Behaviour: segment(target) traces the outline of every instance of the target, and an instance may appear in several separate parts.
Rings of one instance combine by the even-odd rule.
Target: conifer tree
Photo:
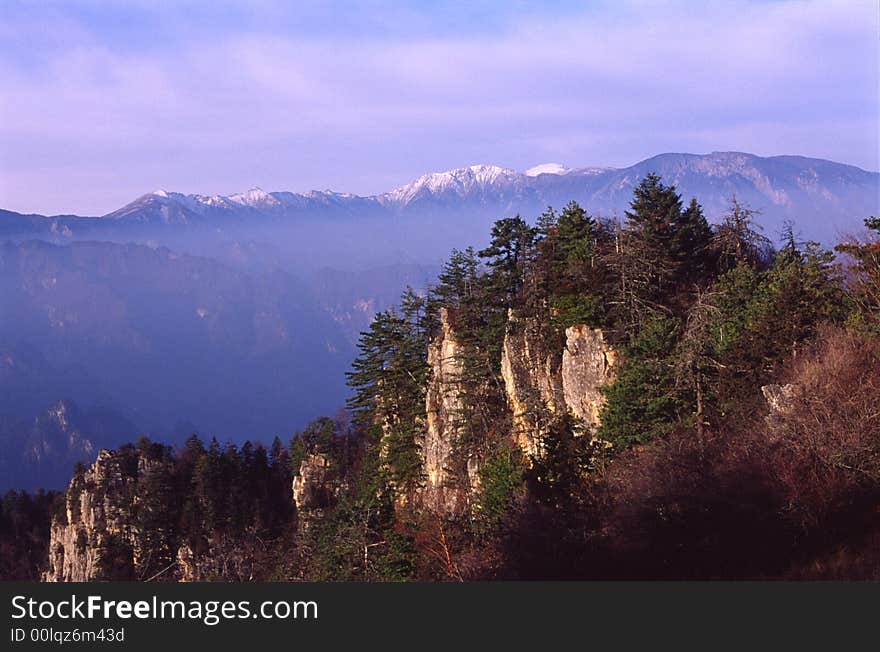
[[[614,248],[608,257],[608,262],[617,280],[617,289],[613,300],[615,317],[620,329],[631,339],[637,336],[639,329],[658,312],[672,312],[668,306],[674,294],[678,263],[673,244],[681,217],[681,201],[674,187],[665,186],[658,175],[651,173],[635,188],[630,210],[626,212],[626,223],[617,235]]]
[[[508,305],[512,303],[519,291],[527,263],[537,232],[518,216],[511,218],[506,218],[496,221],[492,228],[490,245],[477,253],[480,257],[486,259],[489,270],[488,281],[490,290],[498,297],[504,299]]]
[[[378,314],[367,332],[363,332],[358,346],[360,353],[348,375],[348,383],[355,391],[349,403],[358,423],[372,433],[375,440],[381,442],[392,481],[399,484],[414,483],[420,479],[421,463],[416,443],[424,412],[424,395],[427,373],[427,356],[426,302],[409,288],[404,292],[400,316],[393,310]],[[460,283],[467,278],[458,273],[467,269],[467,260],[461,259],[453,265],[449,278],[451,282]]]
[[[597,221],[575,202],[571,201],[563,210],[556,223],[557,246],[555,254],[555,261],[558,271],[561,275],[571,277],[577,280],[584,271],[595,268],[597,240],[596,235]]]
[[[686,209],[682,212],[680,220],[673,239],[672,245],[678,268],[678,283],[689,285],[695,283],[706,283],[708,273],[712,267],[711,262],[711,249],[712,231],[696,198],[692,198]]]
[[[479,262],[472,246],[463,251],[453,249],[449,257],[438,276],[438,282],[431,292],[431,312],[436,312],[439,305],[451,308],[457,308],[469,303],[474,297],[478,275]]]

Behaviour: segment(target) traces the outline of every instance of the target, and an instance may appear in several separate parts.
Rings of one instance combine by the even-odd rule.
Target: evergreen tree
[[[198,461],[194,471],[194,489],[198,502],[199,512],[203,519],[204,528],[209,531],[216,529],[222,525],[225,492],[222,484],[221,455],[219,444],[213,437],[206,452]]]
[[[416,441],[422,425],[424,406],[424,394],[427,375],[427,334],[425,311],[427,303],[409,288],[403,295],[401,316],[391,310],[378,314],[368,330],[362,334],[358,345],[360,353],[348,375],[348,383],[355,391],[348,404],[355,414],[356,421],[381,443],[388,469],[394,482],[398,484],[412,484],[418,482],[422,468]],[[448,278],[460,283],[464,278],[456,273]],[[456,261],[454,269],[461,270]]]
[[[605,281],[605,268],[599,256],[600,224],[575,202],[570,202],[561,213],[557,221],[552,250],[540,249],[540,255],[550,254],[550,282],[547,294],[550,298],[553,310],[552,320],[563,327],[581,323],[597,326],[602,322],[604,310],[602,292]]]
[[[511,218],[506,218],[496,221],[492,228],[490,245],[477,254],[486,260],[490,271],[488,279],[491,287],[497,297],[502,299],[509,305],[518,294],[525,272],[525,268],[536,237],[536,231],[518,216]]]
[[[613,250],[608,257],[609,265],[616,277],[617,285],[613,298],[614,317],[619,329],[631,339],[637,336],[639,329],[658,312],[672,313],[670,305],[675,295],[679,261],[675,251],[675,242],[681,217],[681,200],[674,187],[665,186],[658,175],[651,173],[635,188],[630,210],[626,212],[626,225],[617,233]]]
[[[674,351],[680,328],[679,319],[655,313],[645,321],[637,335],[626,347],[622,363],[618,369],[613,383],[603,389],[606,401],[600,415],[600,425],[597,432],[599,438],[610,443],[617,449],[644,442],[668,432],[678,423],[683,405],[683,399],[676,389]]]
[[[431,311],[435,313],[439,306],[458,308],[471,302],[474,296],[478,276],[479,264],[476,253],[472,247],[468,247],[465,251],[453,250],[438,276],[438,283],[431,291]]]
[[[558,215],[552,206],[548,206],[546,210],[540,215],[536,221],[536,236],[539,241],[555,235],[557,231]]]
[[[710,271],[712,267],[712,253],[711,249],[712,233],[711,229],[696,198],[692,198],[686,209],[682,213],[673,240],[672,245],[678,268],[678,284],[687,284],[697,283],[708,284]]]
[[[175,484],[173,474],[172,455],[170,449],[159,444],[155,444],[142,437],[137,444],[138,455],[147,463],[139,465],[136,494],[139,498],[135,515],[135,530],[137,547],[141,553],[138,559],[137,578],[141,580],[147,579],[169,567],[175,561],[177,532],[180,515],[178,509],[180,505],[174,491]]]
[[[576,282],[586,270],[594,269],[596,265],[596,251],[597,245],[596,230],[597,224],[594,218],[572,200],[563,210],[556,223],[557,246],[554,260],[559,274],[564,277],[570,277]]]
[[[678,261],[676,254],[676,243],[682,208],[681,200],[674,186],[665,186],[658,175],[651,173],[635,188],[630,210],[626,212],[627,228],[632,236],[631,243],[642,258],[650,275],[647,288],[651,293],[650,298],[662,298],[674,278]]]
[[[713,358],[718,361],[719,399],[724,413],[737,410],[743,403],[743,397],[755,396],[761,386],[780,363],[794,355],[799,345],[814,334],[820,323],[841,320],[845,317],[845,299],[840,287],[839,270],[832,253],[809,241],[802,247],[790,237],[784,251],[777,255],[772,267],[763,271],[754,269],[745,259],[719,279],[716,303],[719,309],[716,323],[712,327],[715,339]]]

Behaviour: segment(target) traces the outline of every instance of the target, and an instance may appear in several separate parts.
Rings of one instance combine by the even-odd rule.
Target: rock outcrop
[[[94,464],[72,478],[66,493],[64,515],[54,519],[51,526],[48,568],[43,577],[44,581],[90,581],[107,578],[111,572],[111,555],[120,550],[126,551],[131,568],[137,567],[142,556],[148,552],[141,550],[143,538],[137,537],[132,517],[132,507],[138,499],[135,489],[138,476],[151,472],[150,462],[140,457],[132,458],[101,449]]]
[[[613,381],[617,361],[614,349],[606,340],[603,331],[578,324],[566,329],[564,346],[548,343],[540,324],[532,320],[519,319],[511,312],[502,349],[501,372],[512,419],[512,438],[528,457],[540,456],[543,439],[555,414],[570,413],[591,430],[597,426],[604,399],[600,388]],[[465,458],[456,458],[456,449],[462,435],[461,421],[464,409],[462,386],[465,350],[457,339],[449,311],[443,308],[440,315],[441,329],[428,348],[429,381],[426,391],[426,428],[421,446],[425,479],[423,500],[430,507],[442,512],[455,511],[479,486],[479,461],[472,452]],[[452,472],[455,465],[460,465],[459,474],[468,476],[465,483]]]
[[[549,420],[553,414],[565,409],[565,395],[561,370],[561,358],[558,351],[551,350],[545,343],[539,324],[531,320],[519,320],[511,312],[502,350],[501,371],[512,416],[512,437],[527,456],[536,456],[539,452],[541,439],[546,432]]]
[[[336,472],[328,456],[319,452],[314,452],[306,455],[300,464],[299,470],[292,483],[292,493],[301,525],[332,505],[340,488]]]
[[[207,529],[195,537],[184,536],[176,529],[181,497],[173,494],[174,459],[127,445],[115,451],[101,450],[94,464],[75,474],[66,491],[64,512],[53,519],[50,529],[48,566],[41,579],[52,582],[83,582],[105,580],[152,580],[200,581],[220,579],[245,581],[253,578],[262,542],[255,542],[248,532],[231,532],[222,528]]]
[[[425,476],[425,499],[429,506],[442,511],[450,511],[454,509],[461,491],[455,491],[451,469],[455,444],[460,439],[463,404],[461,398],[461,379],[463,371],[463,349],[455,336],[448,310],[444,308],[440,311],[441,331],[429,345],[427,357],[429,369],[429,378],[426,390],[426,423],[425,434],[421,446]],[[477,470],[475,462],[468,463],[468,474],[475,479]]]
[[[599,415],[606,401],[600,389],[613,381],[617,358],[614,349],[606,340],[602,330],[590,328],[582,324],[569,327],[565,330],[566,342],[562,357],[561,373],[565,405],[575,416],[583,421],[592,430],[599,425]]]
[[[198,582],[222,580],[227,581],[253,581],[257,570],[259,556],[262,546],[261,542],[251,537],[243,537],[218,535],[211,538],[209,551],[205,554],[197,554],[188,543],[184,542],[177,549],[173,571],[162,575],[163,579],[172,579],[182,582]]]
[[[599,425],[599,415],[604,404],[601,388],[613,381],[617,361],[614,349],[606,340],[603,331],[580,324],[565,329],[565,344],[562,351],[554,350],[547,344],[538,324],[521,320],[511,315],[502,353],[501,369],[513,422],[513,438],[527,456],[539,456],[541,439],[546,434],[549,421],[553,416],[567,411],[580,420],[591,430]]]

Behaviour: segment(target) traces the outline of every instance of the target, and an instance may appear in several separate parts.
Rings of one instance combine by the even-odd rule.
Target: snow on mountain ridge
[[[500,182],[512,183],[517,181],[523,177],[514,170],[491,165],[473,165],[466,167],[458,168],[444,172],[429,173],[422,176],[412,183],[383,194],[377,197],[390,203],[406,204],[419,196],[426,194],[435,195],[451,191],[460,196],[465,195],[476,189],[485,189]]]
[[[233,194],[227,198],[231,202],[245,206],[254,207],[277,206],[281,203],[277,198],[258,187],[256,187],[244,192]]]
[[[523,173],[529,177],[535,177],[541,174],[563,175],[569,173],[570,169],[558,163],[544,163],[530,168]]]
[[[429,210],[438,211],[463,209],[501,214],[518,211],[533,212],[543,206],[559,204],[575,199],[597,211],[624,210],[637,182],[651,171],[661,175],[665,183],[676,185],[685,195],[698,197],[710,217],[719,217],[733,192],[759,210],[786,216],[818,212],[840,214],[840,220],[851,219],[846,215],[876,212],[876,190],[880,175],[853,166],[801,156],[763,157],[741,152],[713,152],[708,154],[664,153],[623,168],[568,168],[557,163],[542,163],[522,172],[494,165],[475,165],[425,174],[410,183],[379,195],[363,196],[326,190],[304,192],[266,192],[258,188],[228,196],[187,195],[161,190],[145,195],[104,217],[135,222],[188,223],[205,220],[237,219],[248,214],[262,214],[271,218],[314,214],[362,217]]]
[[[348,200],[374,201],[381,205],[403,207],[417,199],[448,194],[460,197],[493,189],[530,187],[541,175],[580,177],[593,177],[620,170],[608,167],[568,168],[558,163],[543,163],[521,172],[500,166],[481,164],[424,174],[412,182],[380,195],[364,196],[329,190],[312,190],[304,193],[282,192],[267,192],[258,187],[228,196],[214,195],[210,197],[157,190],[149,196],[158,199],[162,204],[177,203],[191,211],[201,212],[205,207],[231,209],[245,207],[257,210],[276,210],[291,207],[300,207],[314,203],[324,204]],[[670,164],[677,170],[692,169],[711,177],[721,177],[734,173],[750,179],[769,194],[773,194],[767,179],[752,169],[754,156],[740,152],[713,152],[706,155],[684,154],[661,154],[633,166],[655,163],[668,169]],[[630,179],[619,180],[619,185],[627,185]],[[125,207],[112,215],[118,215],[125,211]]]

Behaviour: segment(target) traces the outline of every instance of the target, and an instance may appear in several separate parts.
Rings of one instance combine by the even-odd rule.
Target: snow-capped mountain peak
[[[564,175],[570,172],[570,169],[558,163],[545,163],[533,167],[525,171],[525,175],[529,177],[535,177],[543,174]]]
[[[228,197],[228,200],[234,203],[246,206],[257,207],[276,206],[280,204],[279,200],[263,190],[259,187],[255,187],[245,192],[232,195]]]
[[[151,200],[160,204],[175,203],[185,203],[190,202],[191,197],[178,192],[168,191],[163,189],[159,189],[142,197],[141,199]]]
[[[833,243],[836,229],[851,231],[858,228],[857,216],[877,213],[878,173],[828,161],[797,156],[761,157],[741,152],[713,152],[709,154],[664,153],[622,168],[580,167],[570,169],[558,163],[542,163],[522,172],[495,165],[474,165],[425,174],[406,185],[382,194],[363,196],[329,190],[304,192],[267,192],[257,188],[229,196],[186,195],[161,189],[145,195],[104,217],[116,221],[146,224],[211,224],[221,228],[260,214],[272,220],[318,215],[362,219],[405,214],[414,218],[424,214],[481,219],[514,214],[537,215],[549,205],[561,206],[574,199],[596,213],[609,215],[626,209],[634,187],[649,173],[658,173],[666,184],[675,185],[684,198],[697,197],[709,219],[716,221],[728,211],[731,194],[763,214],[764,229],[774,229],[785,220],[797,218],[810,226],[805,232],[812,238]]]
[[[217,194],[210,196],[198,195],[194,195],[193,198],[196,202],[206,206],[220,208],[230,208],[230,201],[227,197]]]
[[[483,190],[491,186],[505,182],[515,182],[522,176],[512,169],[489,165],[472,165],[443,172],[429,173],[420,177],[414,182],[398,188],[380,197],[391,202],[405,204],[420,196],[427,195],[436,195],[450,193],[460,196],[464,196],[476,190]]]

